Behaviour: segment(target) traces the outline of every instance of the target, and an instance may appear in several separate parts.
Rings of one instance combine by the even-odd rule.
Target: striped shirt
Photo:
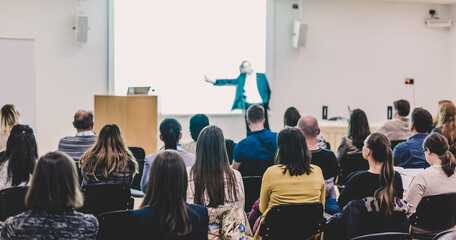
[[[67,154],[71,157],[76,161],[78,161],[82,154],[86,152],[94,143],[96,141],[97,137],[92,131],[89,131],[85,132],[81,132],[76,134],[76,136],[68,136],[61,139],[58,146],[58,150]]]

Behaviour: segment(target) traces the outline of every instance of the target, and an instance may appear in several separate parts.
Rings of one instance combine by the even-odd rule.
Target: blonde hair
[[[11,104],[6,104],[1,108],[0,113],[0,134],[8,134],[11,130],[13,126],[19,124],[20,115],[15,105]]]
[[[122,171],[127,167],[134,169],[134,173],[137,173],[138,169],[138,164],[130,151],[127,147],[122,133],[119,127],[115,124],[108,124],[103,127],[94,145],[81,156],[79,164],[80,164],[83,175],[91,174],[98,181],[95,174],[101,172],[103,176],[107,178],[113,171],[117,172]]]
[[[433,126],[436,127],[438,126],[439,120],[440,109],[442,105],[442,104],[447,103],[452,103],[452,101],[448,100],[440,100],[438,103],[438,109],[436,114],[433,118]]]
[[[442,133],[448,140],[451,149],[456,148],[456,106],[451,102],[444,102],[446,103],[442,103],[439,109],[439,120],[437,124],[437,127],[442,127]]]

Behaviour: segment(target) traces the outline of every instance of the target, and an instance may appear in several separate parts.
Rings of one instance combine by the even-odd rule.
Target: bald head
[[[312,116],[303,116],[305,117],[301,117],[298,123],[298,126],[299,128],[303,133],[306,138],[315,138],[320,132],[319,125],[318,127],[318,122],[316,118]]]
[[[83,130],[92,130],[93,128],[93,115],[92,111],[83,110],[79,110],[75,113],[74,118],[73,125],[78,131]]]

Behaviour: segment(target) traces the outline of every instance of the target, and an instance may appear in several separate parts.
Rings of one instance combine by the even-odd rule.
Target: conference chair
[[[92,214],[96,216],[102,213],[119,210],[124,210],[133,209],[134,205],[134,200],[131,196],[130,188],[128,186],[119,184],[99,184],[97,185],[90,185],[82,187],[84,195],[84,206],[79,209],[80,212]]]
[[[433,240],[452,240],[456,239],[456,230],[454,229],[450,229],[452,230],[448,230],[441,232],[434,237]]]
[[[139,147],[128,147],[129,149],[132,153],[136,160],[138,164],[138,172],[134,177],[133,181],[130,187],[133,189],[139,190],[141,189],[140,184],[143,173],[145,158],[145,152],[143,148]]]
[[[129,217],[133,211],[129,210],[121,210],[119,211],[115,211],[103,213],[97,216],[99,224],[99,228],[97,238],[98,240],[125,239],[130,239],[131,233],[128,228]]]
[[[243,180],[245,196],[245,204],[244,211],[247,213],[251,211],[253,205],[254,205],[255,201],[259,199],[262,181],[262,176],[247,176],[242,178]]]
[[[347,154],[344,158],[340,159],[339,163],[340,165],[340,172],[338,178],[338,185],[344,185],[348,179],[349,175],[357,171],[366,170],[370,169],[369,168],[368,161],[363,158],[362,153],[356,153],[354,154]]]
[[[272,159],[257,159],[249,158],[247,159],[243,159],[238,169],[242,176],[263,176],[264,173],[269,167],[274,165],[274,160]]]
[[[366,206],[366,200],[369,205],[371,199],[365,199],[352,200],[346,205],[342,211],[338,232],[339,236],[337,239],[351,239],[355,237],[371,234],[387,232],[396,232],[409,233],[409,223],[405,212],[399,211],[394,211],[389,215],[379,212],[368,210]]]
[[[0,191],[0,222],[5,221],[8,217],[16,215],[25,211],[26,209],[25,202],[25,198],[28,187],[26,186],[22,186],[18,187],[13,187],[4,189]]]
[[[295,204],[279,205],[274,207],[268,212],[260,226],[259,234],[264,240],[301,239],[310,239],[322,232],[326,222],[323,213],[323,205],[320,203],[302,203],[300,204]]]
[[[451,193],[449,194],[443,194],[424,197],[420,202],[417,207],[416,211],[410,218],[410,224],[413,225],[411,233],[414,238],[425,239],[431,239],[441,231],[450,229],[456,225],[456,193]],[[415,231],[413,227],[419,228],[426,231]]]
[[[352,240],[410,240],[412,239],[411,235],[407,233],[395,232],[386,232],[384,233],[378,233],[366,235],[361,236],[350,239]]]

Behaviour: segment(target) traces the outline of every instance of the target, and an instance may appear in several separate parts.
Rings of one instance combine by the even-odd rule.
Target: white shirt
[[[89,131],[78,132],[77,131],[76,136],[92,136],[97,135],[92,131],[91,130]]]
[[[251,74],[246,74],[246,78],[244,88],[244,95],[246,96],[246,100],[244,100],[248,103],[254,104],[257,103],[263,103],[262,99],[259,93],[257,85],[257,75],[255,72]]]

